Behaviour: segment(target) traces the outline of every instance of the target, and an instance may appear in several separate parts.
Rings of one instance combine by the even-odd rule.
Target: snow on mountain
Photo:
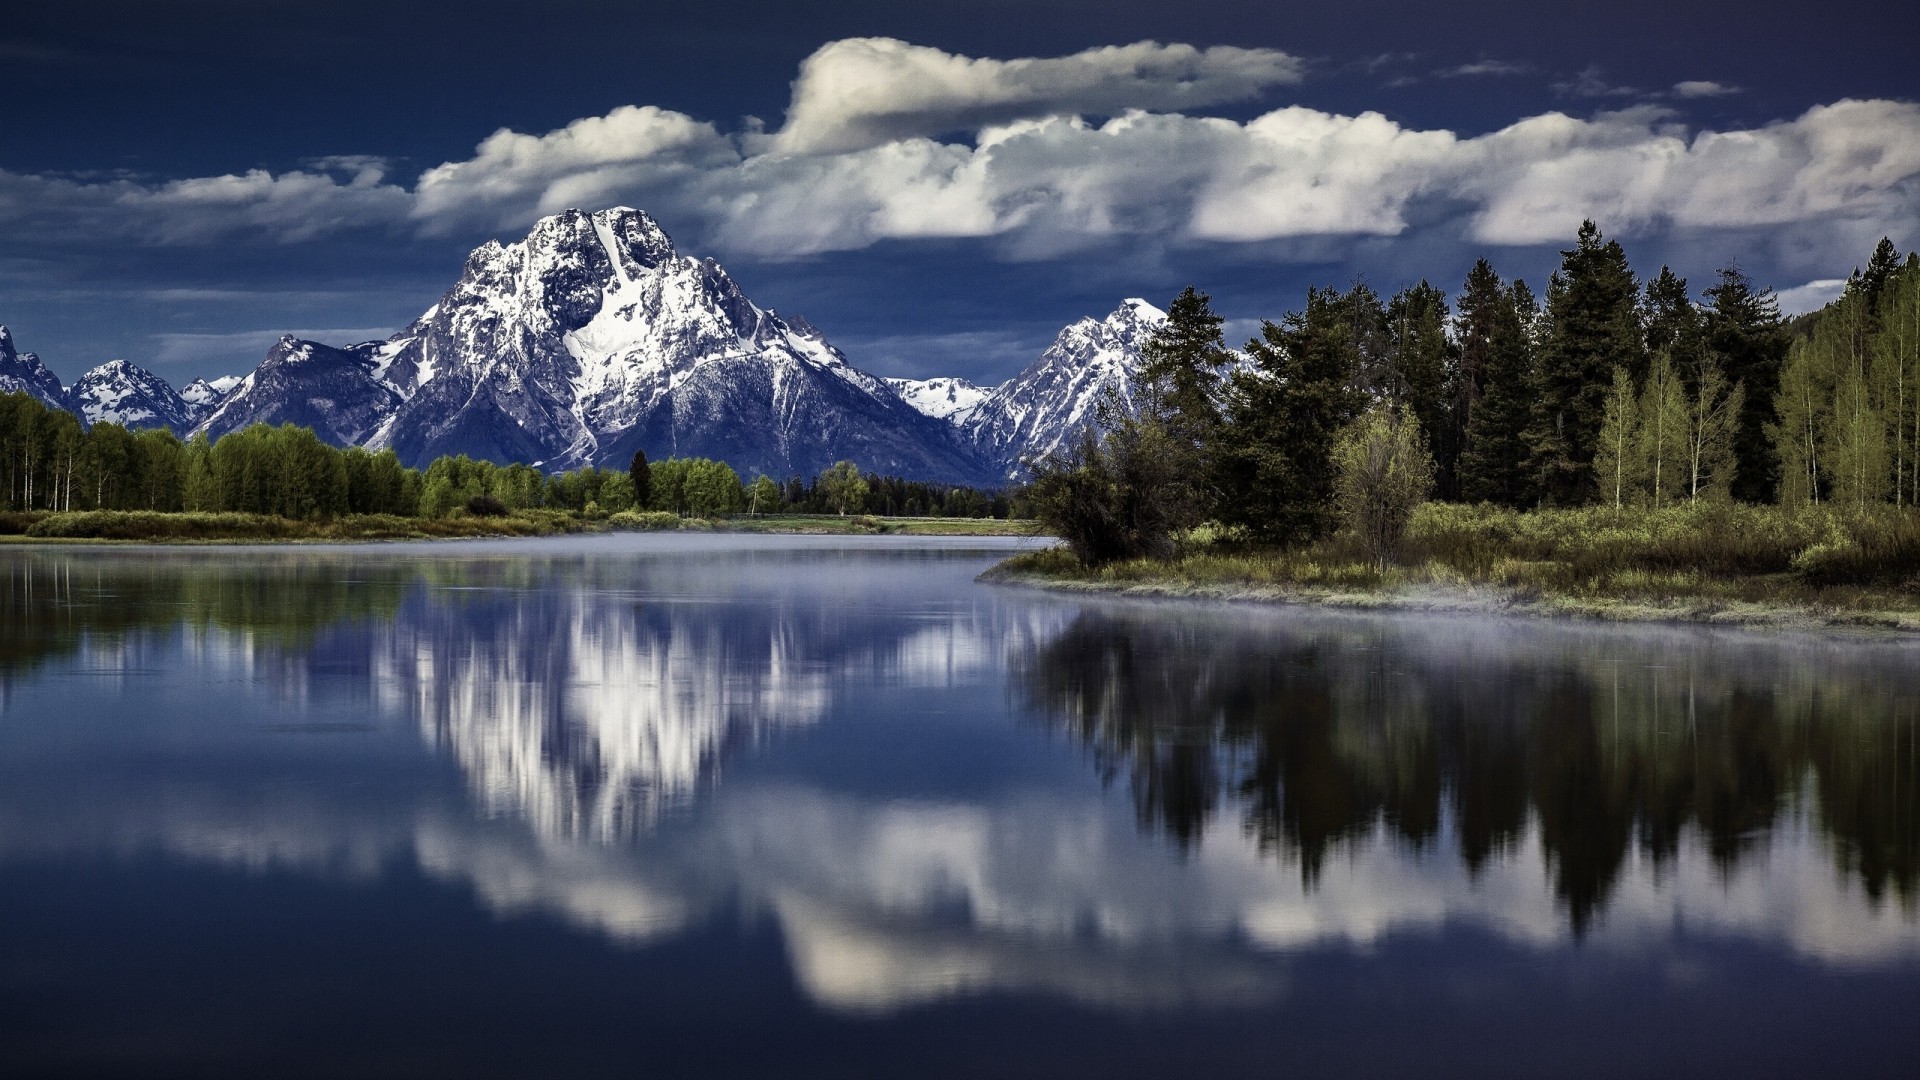
[[[1111,391],[1123,408],[1132,409],[1131,383],[1140,366],[1140,348],[1166,320],[1166,313],[1144,300],[1130,297],[1104,319],[1083,318],[1064,328],[1045,352],[1020,374],[993,390],[961,426],[979,454],[994,466],[1000,478],[1017,479],[1024,474],[1024,459],[1044,455],[1064,445],[1078,431],[1095,421],[1098,404]]]
[[[228,375],[212,379],[196,378],[180,389],[179,395],[195,412],[197,418],[203,418],[215,408],[236,388],[242,383],[244,377]]]
[[[891,378],[885,380],[904,401],[924,415],[963,427],[984,400],[993,392],[993,388],[983,388],[960,378],[943,377],[920,380]]]
[[[35,353],[17,353],[10,330],[5,325],[0,325],[0,393],[24,392],[46,405],[71,411],[73,407],[71,399],[59,380],[40,360]]]
[[[866,470],[976,483],[986,475],[951,427],[915,411],[883,380],[855,368],[810,325],[755,306],[717,262],[680,255],[652,217],[625,207],[590,213],[573,209],[542,220],[517,244],[487,243],[473,252],[458,283],[421,317],[370,354],[369,378],[402,399],[368,439],[368,446],[392,448],[413,465],[450,453],[563,467],[592,464],[623,468],[637,448],[652,456],[708,456],[728,461],[745,474],[812,475],[845,458]]]
[[[364,443],[401,402],[401,395],[376,375],[382,343],[367,343],[342,349],[285,336],[271,347],[263,363],[238,383],[194,429],[215,438],[257,423],[291,423],[311,427],[324,441],[343,446]]]
[[[132,429],[166,428],[178,434],[190,430],[198,419],[197,411],[164,379],[123,359],[118,359],[100,365],[83,374],[67,394],[86,424],[113,423]]]

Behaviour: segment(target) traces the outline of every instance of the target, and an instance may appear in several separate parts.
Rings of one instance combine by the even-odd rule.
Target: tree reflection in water
[[[1126,777],[1142,826],[1189,850],[1229,813],[1265,848],[1295,862],[1310,888],[1330,854],[1374,836],[1378,825],[1411,850],[1425,849],[1446,831],[1471,872],[1503,857],[1535,822],[1572,929],[1582,934],[1602,911],[1634,850],[1669,866],[1692,829],[1725,876],[1774,830],[1804,819],[1818,826],[1843,872],[1855,877],[1876,905],[1890,893],[1911,911],[1920,879],[1920,803],[1916,803],[1915,690],[1911,645],[1437,619],[1297,614],[1264,621],[1165,609],[1095,608],[1056,639],[1016,661],[1016,681],[1026,702],[1086,745],[1103,777]]]

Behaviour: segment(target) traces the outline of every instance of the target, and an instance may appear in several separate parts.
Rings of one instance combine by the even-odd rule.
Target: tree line
[[[1620,244],[1584,222],[1540,299],[1523,279],[1504,280],[1484,258],[1474,265],[1454,300],[1425,280],[1384,299],[1368,285],[1310,289],[1302,308],[1270,321],[1238,353],[1228,349],[1208,297],[1190,287],[1169,305],[1169,322],[1144,347],[1132,417],[1110,403],[1097,428],[1032,467],[1034,511],[1088,563],[1169,555],[1183,531],[1207,520],[1258,543],[1285,545],[1316,539],[1368,507],[1382,513],[1389,493],[1522,509],[1597,505],[1652,507],[1711,498],[1763,503],[1920,504],[1920,255],[1902,260],[1885,239],[1836,303],[1794,325],[1783,319],[1773,294],[1730,265],[1699,296],[1667,266],[1643,283]]]
[[[204,434],[184,441],[165,428],[134,431],[110,422],[84,427],[76,416],[19,392],[0,395],[0,476],[5,480],[4,508],[9,511],[111,510],[241,512],[317,521],[350,514],[444,517],[457,514],[497,515],[538,508],[598,516],[640,509],[704,518],[746,513],[838,513],[965,517],[1008,516],[1008,497],[967,487],[864,475],[850,462],[840,462],[819,476],[778,482],[762,475],[747,483],[724,461],[680,457],[650,463],[640,452],[626,471],[588,467],[552,475],[525,464],[502,465],[461,455],[441,456],[422,469],[407,468],[392,451],[332,447],[305,426],[257,424],[210,441]]]

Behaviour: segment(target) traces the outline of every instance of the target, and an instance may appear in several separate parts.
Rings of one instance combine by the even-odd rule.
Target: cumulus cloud
[[[1203,104],[1244,98],[1300,77],[1301,64],[1282,52],[1142,43],[1044,59],[980,60],[881,38],[830,43],[802,65],[784,127],[769,135],[754,123],[731,133],[678,111],[630,105],[541,134],[499,130],[468,157],[428,168],[411,187],[394,182],[380,158],[328,158],[296,171],[148,182],[129,177],[84,179],[0,173],[0,225],[12,239],[95,231],[163,245],[242,240],[289,243],[365,227],[459,235],[514,232],[566,206],[645,205],[699,247],[732,257],[787,258],[922,238],[988,238],[1008,257],[1049,258],[1099,245],[1296,244],[1327,238],[1402,236],[1416,229],[1483,246],[1565,242],[1585,217],[1627,237],[1676,230],[1765,230],[1805,266],[1860,234],[1891,232],[1920,215],[1920,105],[1845,99],[1766,126],[1721,131],[1687,126],[1672,112],[1651,105],[1582,117],[1550,111],[1477,136],[1409,126],[1375,112],[1347,115],[1287,104],[1246,120],[1197,114]],[[1570,93],[1613,93],[1591,69]]]
[[[965,57],[889,38],[856,38],[828,43],[805,60],[795,81],[785,125],[774,138],[774,146],[785,152],[845,152],[916,136],[929,137],[1022,119],[1071,114],[1112,115],[1132,109],[1177,111],[1254,98],[1269,88],[1301,81],[1304,69],[1299,59],[1278,50],[1221,46],[1202,50],[1189,45],[1151,42],[1096,48],[1063,57],[1002,60]]]
[[[1789,316],[1795,316],[1820,309],[1840,296],[1847,285],[1846,279],[1831,278],[1813,280],[1801,285],[1779,291],[1776,295],[1782,313]]]

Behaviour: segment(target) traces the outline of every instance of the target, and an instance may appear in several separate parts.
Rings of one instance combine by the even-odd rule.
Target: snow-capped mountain
[[[163,379],[123,359],[102,364],[86,372],[68,392],[71,403],[88,426],[104,422],[117,424],[132,429],[163,427],[180,434],[190,430],[199,419],[199,412]]]
[[[957,377],[942,377],[922,380],[891,378],[885,380],[908,404],[924,415],[959,426],[964,426],[979,406],[993,391]]]
[[[262,363],[234,387],[195,429],[214,439],[257,423],[291,423],[311,427],[321,439],[340,446],[363,444],[391,417],[404,398],[380,378],[378,357],[385,343],[367,343],[342,349],[285,335],[271,348]]]
[[[212,379],[196,378],[180,389],[179,395],[196,413],[198,418],[203,418],[219,405],[236,388],[243,382],[243,377],[230,375]]]
[[[369,429],[333,421],[328,437],[393,449],[412,465],[453,453],[561,467],[594,464],[623,468],[637,448],[656,458],[672,455],[720,457],[746,474],[812,475],[845,458],[870,471],[976,483],[988,475],[951,428],[912,409],[885,381],[853,367],[815,328],[753,305],[718,263],[681,255],[651,217],[631,208],[591,212],[572,210],[542,220],[517,244],[487,243],[473,252],[458,283],[419,319],[389,340],[330,355],[323,392],[306,379],[264,386],[257,371],[207,423],[211,433],[231,421],[294,418],[302,400],[350,398],[381,414]]]
[[[1076,432],[1095,421],[1099,402],[1111,391],[1124,409],[1133,409],[1131,383],[1140,366],[1140,348],[1166,320],[1166,313],[1144,300],[1130,297],[1104,319],[1083,318],[1063,329],[1046,351],[1019,375],[994,389],[960,426],[977,453],[992,464],[1000,478],[1017,479],[1024,474],[1024,459],[1047,454],[1065,444]]]
[[[0,324],[0,393],[24,392],[48,406],[73,411],[73,403],[59,379],[40,360],[35,353],[16,353],[11,331],[5,326]]]

